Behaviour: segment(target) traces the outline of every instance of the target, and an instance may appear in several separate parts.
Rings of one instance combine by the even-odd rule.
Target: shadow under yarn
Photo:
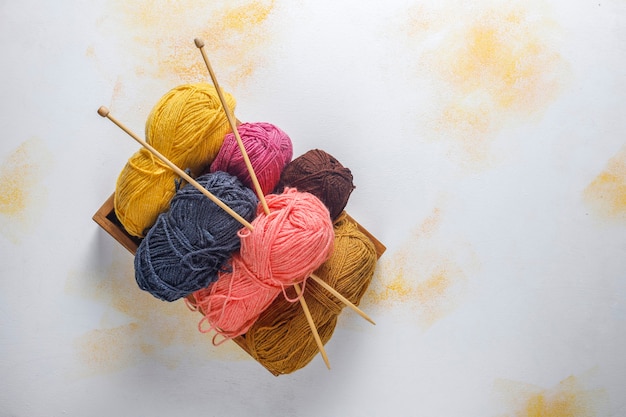
[[[312,334],[307,320],[298,303],[291,303],[283,297],[278,297],[261,315],[242,338],[247,350],[255,359],[269,370],[278,374],[288,374],[304,367],[320,352]],[[314,273],[357,306],[369,285],[374,274],[377,260],[376,250],[370,239],[360,231],[354,222],[345,217],[341,217],[334,226],[335,238],[333,255]],[[338,317],[344,305],[314,281],[308,281],[304,296],[321,339],[324,345],[330,340],[336,326]]]
[[[345,167],[335,158],[323,150],[313,149],[293,160],[283,170],[279,182],[275,190],[276,193],[281,193],[285,187],[295,188],[302,192],[308,192],[316,196],[327,206],[332,220],[337,219],[346,206],[351,193],[355,188],[351,171]]]
[[[237,233],[242,227],[240,223],[191,185],[186,185],[179,190],[171,201],[169,210],[159,215],[156,222],[138,247],[135,257],[135,278],[140,288],[165,301],[174,301],[207,286],[218,278],[218,272],[228,270],[226,262],[240,246],[240,239]],[[242,184],[235,176],[222,172],[203,174],[195,180],[249,222],[255,217],[258,201],[253,191]]]

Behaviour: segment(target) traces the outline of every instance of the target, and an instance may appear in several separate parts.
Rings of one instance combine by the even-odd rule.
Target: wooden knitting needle
[[[266,201],[263,197],[263,192],[257,178],[250,161],[249,157],[236,127],[236,122],[227,104],[214,72],[209,61],[206,53],[204,49],[204,41],[197,37],[194,41],[197,48],[199,48],[206,66],[218,95],[223,108],[244,160],[246,166],[251,178],[256,192],[263,207],[265,214],[269,214],[269,208]]]
[[[263,193],[254,170],[247,154],[247,152],[236,127],[236,123],[227,105],[220,87],[204,48],[204,43],[201,39],[197,38],[193,40],[197,48],[199,48],[206,66],[217,92],[223,108],[230,125],[232,131],[236,139],[247,169],[251,178],[257,195],[262,205],[265,214],[269,216],[270,212],[269,207]],[[320,352],[328,369],[330,369],[330,365],[325,350],[318,333],[305,300],[303,296],[301,296],[302,292],[297,282],[294,286],[298,295],[299,301],[305,314],[312,333],[317,344]]]
[[[374,325],[376,324],[369,316],[341,294],[331,286],[315,274],[311,274],[310,277],[317,283],[324,288],[343,303],[354,311],[367,321]]]
[[[201,192],[207,197],[248,229],[253,230],[253,226],[247,221],[218,198],[207,190],[195,180],[182,170],[170,161],[153,147],[144,140],[140,138],[123,124],[110,114],[109,109],[103,106],[98,109],[99,115],[110,120],[148,150],[176,173]]]
[[[294,288],[296,292],[304,311],[306,318],[311,329],[315,340],[318,346],[318,348],[327,367],[330,371],[330,365],[329,360],[327,356],[320,337],[318,333],[314,322],[309,310],[301,289],[298,283],[294,283]]]

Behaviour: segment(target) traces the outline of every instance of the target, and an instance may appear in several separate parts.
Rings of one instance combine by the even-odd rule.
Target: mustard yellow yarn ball
[[[146,122],[146,141],[181,169],[190,171],[192,178],[200,175],[215,158],[224,140],[225,134],[232,132],[215,87],[206,83],[181,85],[171,90],[163,96],[153,108]],[[170,169],[146,149],[142,148],[130,158],[117,179],[114,202],[116,216],[129,234],[142,238],[154,223],[159,214],[167,210],[169,203],[176,191],[176,183],[179,177]],[[236,101],[229,93],[223,94],[230,111],[234,112]]]

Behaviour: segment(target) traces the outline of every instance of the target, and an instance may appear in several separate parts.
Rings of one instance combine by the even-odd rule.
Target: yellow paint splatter
[[[551,78],[561,58],[556,51],[550,50],[540,31],[545,29],[527,18],[527,11],[515,10],[509,12],[492,10],[478,17],[458,33],[458,37],[452,36],[453,44],[448,45],[453,49],[450,55],[444,55],[439,63],[444,67],[450,69],[451,73],[447,80],[464,98],[478,92],[483,94],[482,99],[500,111],[515,110],[521,113],[532,113],[558,90],[558,81]],[[545,22],[549,28],[551,22]]]
[[[475,268],[474,261],[462,261],[448,258],[449,249],[441,249],[437,233],[442,221],[441,208],[435,208],[414,231],[407,242],[390,258],[383,258],[380,262],[375,277],[362,302],[380,306],[403,304],[415,310],[415,316],[422,327],[426,328],[453,311],[461,302],[467,289],[467,279],[465,270]],[[455,248],[456,253],[468,252],[467,244],[461,249]]]
[[[27,201],[30,197],[28,186],[28,178],[31,171],[32,165],[28,151],[29,143],[24,143],[8,156],[8,157],[2,164],[0,171],[0,213],[11,216],[16,216],[24,210]]]
[[[97,329],[90,332],[87,337],[83,337],[76,340],[75,345],[77,351],[81,362],[89,364],[91,372],[98,373],[107,373],[122,369],[135,363],[141,351],[138,346],[133,343],[135,339],[139,327],[135,322],[130,324],[109,329]]]
[[[418,299],[425,301],[431,299],[439,298],[444,295],[446,290],[450,285],[450,280],[445,271],[438,271],[437,273],[432,275],[429,279],[419,284],[417,288],[417,293]]]
[[[595,178],[584,191],[585,199],[597,214],[613,219],[626,220],[626,147],[620,152],[609,160],[606,169]]]
[[[197,325],[201,317],[199,313],[190,311],[182,301],[170,303],[160,301],[138,288],[134,278],[132,261],[123,249],[119,247],[111,264],[104,271],[91,275],[74,272],[66,280],[66,292],[106,304],[111,309],[104,315],[99,328],[90,331],[77,338],[75,343],[81,367],[77,374],[86,375],[112,372],[126,368],[147,358],[164,366],[174,368],[182,361],[188,362],[214,360],[245,360],[251,358],[232,341],[216,347],[212,345],[212,335],[199,332]]]
[[[50,154],[42,141],[38,139],[30,139],[21,144],[0,163],[0,232],[16,243],[20,241],[21,235],[31,230],[42,212],[46,201],[46,189],[41,184],[51,160]]]
[[[603,390],[595,389],[585,389],[580,381],[575,376],[570,376],[551,389],[545,389],[511,381],[499,380],[496,384],[496,390],[504,395],[509,407],[513,409],[506,417],[594,417],[605,400],[605,394]]]
[[[425,122],[430,128],[434,137],[452,139],[471,162],[483,162],[487,160],[489,143],[504,125],[515,120],[527,121],[529,116],[541,114],[563,88],[566,71],[565,62],[554,46],[557,34],[556,24],[541,10],[530,10],[510,4],[502,4],[485,9],[465,9],[457,3],[446,2],[440,5],[438,10],[425,10],[423,5],[410,11],[402,27],[411,47],[417,50],[418,72],[429,79],[435,91],[430,113]]]
[[[420,322],[425,326],[429,326],[453,311],[461,301],[465,293],[467,285],[467,279],[464,273],[456,263],[449,261],[437,265],[436,269],[423,281],[418,284],[416,288],[416,298],[421,308]]]
[[[220,6],[215,3],[199,4],[190,0],[173,2],[161,0],[144,0],[136,2],[122,2],[119,6],[127,20],[129,30],[136,35],[133,39],[140,48],[134,51],[138,60],[136,68],[137,75],[154,74],[161,78],[169,79],[173,78],[187,82],[211,81],[200,53],[193,43],[193,39],[199,37],[205,41],[205,49],[220,83],[226,90],[246,81],[264,61],[264,49],[271,41],[272,30],[269,20],[274,7],[274,0],[247,0],[228,2],[228,6]]]
[[[429,216],[425,218],[417,229],[418,237],[422,238],[425,237],[431,237],[437,230],[440,226],[441,222],[441,208],[435,207]]]
[[[377,285],[371,286],[366,296],[367,299],[371,302],[380,303],[395,300],[403,302],[410,300],[413,297],[414,291],[410,282],[406,280],[402,270],[401,269],[395,273],[392,278]],[[388,267],[383,269],[389,270],[392,269]],[[376,289],[373,287],[379,287]]]

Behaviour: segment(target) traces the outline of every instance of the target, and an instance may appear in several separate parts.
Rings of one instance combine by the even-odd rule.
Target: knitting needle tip
[[[199,38],[195,38],[194,41],[195,44],[197,48],[203,48],[204,46],[204,42],[203,40]]]
[[[101,106],[97,111],[99,115],[103,117],[107,117],[108,116],[110,112],[108,108],[104,106]]]

